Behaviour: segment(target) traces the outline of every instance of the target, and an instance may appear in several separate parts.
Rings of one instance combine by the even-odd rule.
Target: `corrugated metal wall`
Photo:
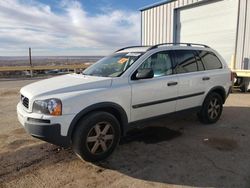
[[[158,6],[142,11],[142,45],[152,45],[167,42],[173,42],[173,35],[174,9],[183,6],[201,1],[202,0],[176,0],[178,1],[173,1],[169,3]]]
[[[202,1],[203,0],[177,0],[175,1],[171,1],[168,3],[142,10],[141,15],[142,13],[142,24],[141,22],[142,32],[141,41],[142,45],[152,45],[167,42],[173,42],[174,20],[174,9],[183,6]],[[243,67],[243,62],[244,58],[248,58],[250,65],[250,0],[239,0],[240,5],[239,8],[239,18],[238,26],[237,43],[235,53],[236,67],[234,67],[239,69]]]

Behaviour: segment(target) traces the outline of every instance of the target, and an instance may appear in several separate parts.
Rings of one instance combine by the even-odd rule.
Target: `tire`
[[[93,112],[83,118],[77,123],[77,127],[74,132],[72,140],[73,144],[73,149],[77,156],[86,161],[93,162],[101,161],[105,159],[110,156],[118,144],[120,139],[120,125],[118,121],[112,114],[105,112]]]
[[[244,84],[243,83],[240,87],[240,91],[245,93],[246,91],[247,93],[247,90]]]
[[[211,124],[216,123],[219,119],[221,115],[223,108],[223,101],[221,95],[215,92],[212,92],[206,97],[204,101],[201,109],[199,113],[198,112],[198,117],[201,122],[205,124]]]

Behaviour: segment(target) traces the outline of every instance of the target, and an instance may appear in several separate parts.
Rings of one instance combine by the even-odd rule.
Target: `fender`
[[[121,132],[123,136],[126,134],[128,126],[128,120],[127,115],[124,109],[119,105],[115,103],[111,102],[103,102],[95,104],[94,104],[84,109],[77,114],[72,121],[69,128],[67,136],[68,136],[70,139],[72,135],[78,121],[84,116],[91,112],[101,110],[105,111],[105,107],[107,109],[112,109],[116,111],[118,113],[119,117],[118,121],[120,122],[121,126]]]
[[[218,92],[219,90],[219,94],[221,94],[222,95],[223,103],[225,103],[227,96],[226,92],[224,87],[220,86],[216,86],[212,88],[207,92],[207,94],[205,98],[212,92],[217,91]]]

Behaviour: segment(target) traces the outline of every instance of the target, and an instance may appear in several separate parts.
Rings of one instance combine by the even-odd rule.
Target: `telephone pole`
[[[29,48],[29,60],[31,69],[30,70],[30,74],[32,78],[33,76],[33,72],[32,67],[33,67],[32,63],[31,52],[31,48]]]

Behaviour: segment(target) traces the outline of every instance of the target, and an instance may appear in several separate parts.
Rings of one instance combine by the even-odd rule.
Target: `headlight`
[[[34,101],[33,108],[33,110],[31,111],[42,114],[46,114],[51,115],[58,116],[62,114],[62,105],[61,100],[57,99],[49,99],[45,100],[38,100]]]

